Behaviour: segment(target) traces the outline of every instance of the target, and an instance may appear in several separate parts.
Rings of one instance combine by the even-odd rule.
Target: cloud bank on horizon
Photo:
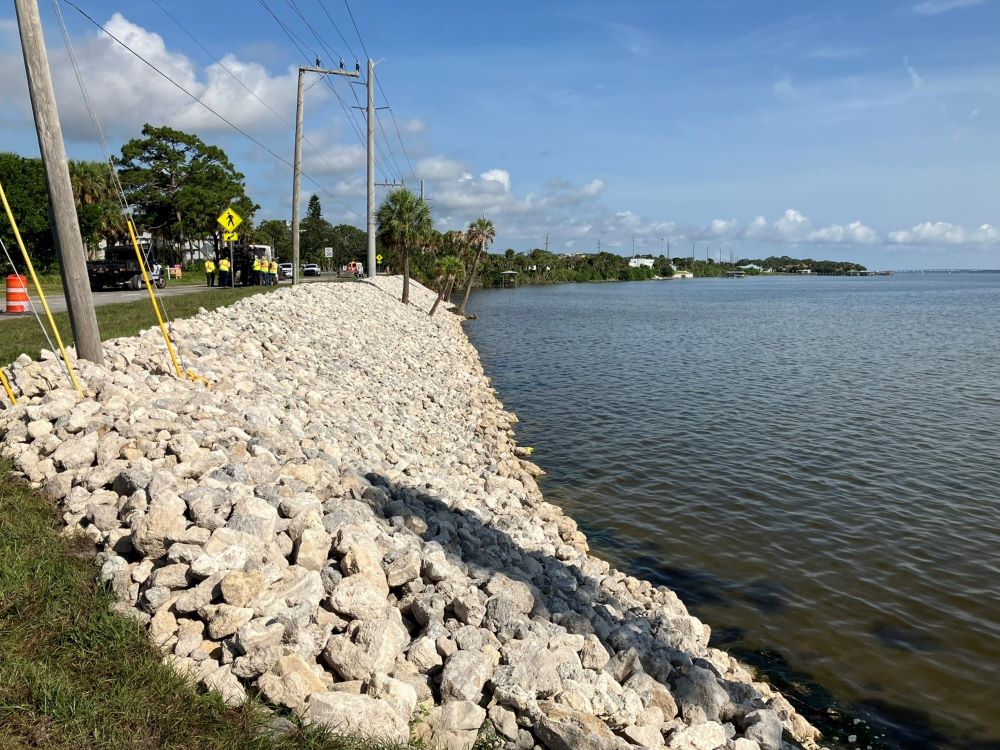
[[[971,150],[999,120],[1000,68],[979,60],[930,73],[907,52],[890,53],[870,70],[872,51],[861,38],[840,47],[834,35],[816,36],[832,22],[815,16],[793,16],[759,27],[749,35],[732,32],[734,50],[709,52],[717,65],[741,66],[736,54],[745,48],[768,51],[752,101],[720,82],[718,96],[728,96],[739,122],[711,122],[716,104],[702,104],[708,134],[673,124],[660,129],[636,122],[637,150],[630,149],[628,128],[573,119],[596,100],[602,107],[626,95],[591,84],[540,89],[531,81],[491,90],[488,75],[473,93],[460,74],[449,96],[418,96],[408,89],[403,108],[393,101],[398,136],[384,117],[379,179],[423,180],[440,230],[462,228],[479,215],[489,216],[498,228],[497,248],[531,249],[551,237],[553,249],[632,251],[658,253],[662,247],[720,247],[746,257],[775,254],[829,255],[889,265],[1000,265],[1000,230],[988,220],[996,202],[982,199],[983,188],[998,186],[996,165],[980,149],[970,184],[961,183]],[[71,32],[87,86],[114,150],[149,122],[195,132],[229,151],[267,217],[289,215],[290,168],[234,133],[233,128],[178,88],[182,88],[290,161],[297,55],[275,41],[277,33],[261,32],[261,41],[207,57],[161,19],[132,11],[97,2],[109,11],[100,17],[108,30],[178,84],[174,85],[100,31],[78,23]],[[360,94],[344,83],[312,84],[308,91],[304,172],[323,188],[320,197],[329,220],[363,223],[365,180],[364,124],[351,108]],[[37,152],[14,19],[0,19],[0,65],[19,74],[0,78],[0,97],[14,105],[0,112],[6,147],[28,154]],[[71,158],[98,157],[92,125],[56,29],[47,27],[50,61]],[[675,51],[664,54],[657,30],[615,21],[597,24],[584,17],[578,33],[602,36],[624,56],[676,65]],[[989,0],[926,0],[908,7],[914,17],[957,18],[990,8]],[[920,131],[904,136],[923,150],[896,155],[888,127],[907,131],[916,112]],[[459,47],[422,54],[482,64],[481,52]],[[913,199],[922,186],[949,205]],[[876,168],[880,155],[902,165],[898,171]],[[751,169],[757,151],[767,151],[766,170]],[[864,135],[886,147],[881,155],[865,143]],[[659,183],[651,173],[658,167],[672,176]],[[690,90],[683,95],[694,101],[712,92]],[[534,139],[545,147],[526,154],[524,146]],[[656,123],[662,114],[655,102],[648,117]],[[841,158],[856,164],[857,170],[841,169]],[[944,151],[958,159],[933,162]],[[410,70],[394,70],[393,85]],[[542,131],[562,124],[555,137]],[[724,211],[744,218],[715,218]],[[470,113],[453,104],[458,95]]]

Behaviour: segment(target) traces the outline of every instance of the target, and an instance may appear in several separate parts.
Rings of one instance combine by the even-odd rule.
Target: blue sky
[[[498,225],[496,249],[538,247],[574,252],[610,249],[656,253],[669,241],[672,253],[749,256],[774,254],[851,259],[877,268],[1000,267],[1000,47],[1000,0],[810,1],[589,2],[413,3],[352,0],[351,6],[367,52],[385,60],[377,69],[396,123],[384,110],[381,179],[424,177],[439,229],[459,228],[484,213]],[[308,57],[342,55],[350,68],[363,51],[343,0],[284,0],[200,3],[158,0],[185,32],[153,2],[76,0],[84,10],[214,108],[286,159],[291,157],[296,65],[306,61],[265,8],[267,4],[298,38]],[[62,4],[73,44],[114,152],[147,121],[179,127],[225,147],[246,178],[264,218],[290,215],[290,168],[234,132],[111,41],[68,5]],[[349,83],[338,79],[331,88],[320,82],[307,91],[305,165],[305,194],[318,191],[328,219],[364,225],[364,156],[358,127],[332,93],[355,105]],[[14,19],[0,14],[0,64],[11,73],[0,80],[2,149],[37,154]],[[49,2],[41,6],[69,155],[89,159],[100,153]],[[280,118],[246,93],[250,87]]]

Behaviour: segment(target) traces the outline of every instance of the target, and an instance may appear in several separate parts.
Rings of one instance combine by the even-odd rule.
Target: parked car
[[[321,274],[321,267],[317,264],[305,264],[302,268],[304,276],[317,276]]]
[[[279,274],[280,278],[285,279],[292,278],[293,274],[293,263],[278,263]]]

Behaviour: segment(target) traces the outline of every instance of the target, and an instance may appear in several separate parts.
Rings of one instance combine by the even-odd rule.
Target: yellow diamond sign
[[[234,232],[238,226],[242,223],[242,219],[232,208],[228,208],[217,218],[217,222],[228,232]]]
[[[223,232],[223,241],[230,241],[234,242],[238,241],[238,234],[235,232]]]
[[[376,260],[379,264],[380,263],[382,262],[383,256],[380,254],[376,256]]]

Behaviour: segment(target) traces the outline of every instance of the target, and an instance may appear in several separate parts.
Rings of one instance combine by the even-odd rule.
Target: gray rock
[[[761,750],[781,750],[782,744],[783,723],[775,711],[768,709],[761,709],[748,713],[744,718],[745,729],[744,734],[746,738],[755,742]]]
[[[486,718],[486,711],[475,703],[467,701],[452,701],[440,707],[433,708],[424,721],[417,725],[414,732],[416,740],[425,746],[443,750],[467,750],[475,744],[480,729]]]
[[[713,671],[694,665],[688,670],[687,674],[677,679],[673,691],[674,697],[681,712],[688,721],[699,721],[718,722],[725,719],[730,703],[729,693],[719,683]]]
[[[488,656],[479,652],[460,650],[449,657],[445,663],[441,678],[442,701],[446,703],[452,700],[477,702],[481,701],[483,688],[491,673],[493,665]]]
[[[705,722],[679,728],[668,737],[667,744],[668,750],[715,750],[725,745],[727,738],[727,734],[723,725],[717,722]]]
[[[386,598],[386,593],[377,588],[370,577],[365,572],[354,575],[349,575],[339,582],[329,598],[330,608],[339,613],[355,619],[364,619],[368,620],[377,618],[383,614],[388,606]]]
[[[305,716],[308,723],[324,725],[335,733],[362,737],[377,738],[393,742],[406,743],[409,736],[409,716],[405,716],[389,701],[377,700],[364,695],[354,695],[338,692],[315,693],[309,698]]]
[[[538,704],[541,714],[535,729],[538,736],[551,750],[620,750],[624,742],[616,737],[604,722],[589,714],[571,710],[550,701],[543,701]]]

